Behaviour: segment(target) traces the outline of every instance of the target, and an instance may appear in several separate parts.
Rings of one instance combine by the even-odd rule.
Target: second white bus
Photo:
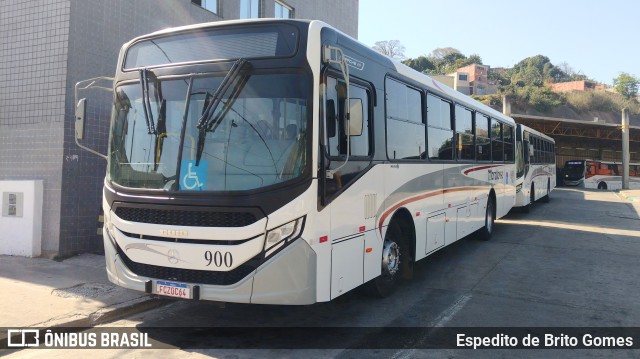
[[[550,198],[550,193],[556,186],[555,142],[554,139],[540,132],[518,123],[516,130],[516,201],[514,207],[519,208],[523,211],[528,212],[532,204],[537,201],[548,202]]]

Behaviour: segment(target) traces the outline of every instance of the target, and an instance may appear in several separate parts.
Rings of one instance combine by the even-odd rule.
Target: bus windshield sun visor
[[[251,65],[245,58],[237,59],[219,86],[211,97],[208,96],[209,101],[203,110],[202,115],[198,121],[197,127],[199,131],[197,147],[196,166],[198,166],[203,152],[206,135],[207,132],[214,132],[226,114],[231,108],[235,100],[243,89],[249,78]],[[216,111],[222,101],[222,97],[233,87],[223,108],[216,113]]]
[[[169,65],[183,63],[231,61],[241,58],[250,59],[283,58],[292,56],[296,53],[298,48],[299,32],[297,28],[287,24],[280,23],[276,24],[252,24],[251,26],[215,27],[208,29],[195,29],[168,34],[151,38],[144,38],[132,44],[127,50],[122,68],[126,71],[135,69]]]

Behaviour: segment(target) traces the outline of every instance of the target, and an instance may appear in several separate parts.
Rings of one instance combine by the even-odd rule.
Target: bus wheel
[[[484,226],[478,231],[478,238],[485,241],[491,239],[495,218],[495,208],[494,210],[495,204],[493,198],[490,196],[487,203],[486,210]]]
[[[599,183],[597,188],[601,190],[607,190],[607,186],[606,182],[601,182]]]
[[[401,242],[402,234],[398,222],[392,221],[388,230],[385,236],[383,247],[381,262],[381,275],[367,283],[368,292],[373,295],[379,297],[385,297],[394,292],[401,277],[402,267],[400,262],[410,258],[404,258],[403,252],[401,246],[403,243]]]
[[[547,203],[550,201],[550,180],[548,180],[547,188],[547,192],[545,196],[542,198],[542,202]]]
[[[532,205],[535,201],[535,187],[533,183],[532,183],[531,187],[530,196],[530,205]]]

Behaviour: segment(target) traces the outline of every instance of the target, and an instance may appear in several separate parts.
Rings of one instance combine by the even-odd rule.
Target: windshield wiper
[[[155,81],[155,75],[149,70],[145,68],[140,68],[140,78],[142,89],[142,100],[143,110],[148,131],[148,134],[156,134],[154,121],[153,120],[153,114],[151,110],[148,79],[150,73],[154,78]]]
[[[154,171],[157,171],[162,151],[164,139],[167,135],[166,130],[166,101],[162,95],[161,84],[153,72],[143,67],[140,71],[140,77],[142,89],[142,94],[143,110],[148,131],[148,134],[152,134],[155,135],[154,155]],[[149,85],[150,77],[153,82],[155,100],[158,105],[158,115],[157,126],[153,118],[153,113],[151,109],[151,97],[149,89]]]
[[[231,107],[235,100],[239,95],[247,81],[249,76],[245,70],[250,64],[246,59],[242,58],[236,60],[223,80],[212,96],[208,104],[203,110],[202,115],[198,121],[197,127],[199,131],[197,147],[196,165],[198,167],[204,147],[206,132],[215,132],[224,117]],[[217,116],[213,117],[217,109],[220,104],[225,93],[230,89],[234,82],[236,82],[223,110],[219,112]]]
[[[155,136],[154,157],[154,171],[157,171],[159,165],[160,159],[162,152],[164,140],[167,136],[166,123],[166,100],[162,99],[160,103],[160,107],[158,117],[157,128]]]

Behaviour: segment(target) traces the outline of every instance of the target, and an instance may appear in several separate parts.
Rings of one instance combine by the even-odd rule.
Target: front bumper
[[[564,185],[571,186],[578,186],[582,184],[583,184],[583,180],[570,180],[564,179],[563,182]]]
[[[215,301],[244,303],[296,305],[311,304],[316,302],[316,278],[317,258],[315,253],[305,240],[299,239],[266,260],[254,269],[250,269],[239,273],[237,279],[232,279],[233,283],[221,285],[204,284],[196,282],[186,282],[199,288],[199,299]],[[153,286],[148,284],[156,280],[170,280],[170,278],[158,278],[140,275],[140,270],[111,240],[105,229],[103,233],[107,273],[110,281],[117,285],[127,288],[144,292],[149,292]],[[169,267],[157,267],[169,271]],[[163,270],[153,272],[162,275]]]

